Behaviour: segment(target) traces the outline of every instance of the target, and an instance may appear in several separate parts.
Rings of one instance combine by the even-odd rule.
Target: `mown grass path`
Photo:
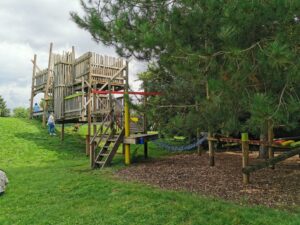
[[[113,167],[102,171],[96,170],[90,171],[88,160],[84,154],[84,140],[78,135],[66,135],[65,143],[61,143],[58,137],[50,137],[38,122],[9,118],[0,118],[0,168],[7,172],[10,182],[6,194],[0,197],[0,224],[82,224],[175,224],[296,224],[300,224],[300,215],[295,212],[287,212],[259,207],[246,207],[214,199],[202,197],[194,194],[161,190],[148,186],[120,181],[112,175]]]

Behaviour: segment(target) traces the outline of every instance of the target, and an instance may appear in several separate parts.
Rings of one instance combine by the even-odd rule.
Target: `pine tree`
[[[8,117],[10,112],[6,105],[6,103],[2,97],[1,95],[0,97],[0,117]]]
[[[274,127],[281,125],[285,125],[287,129],[297,126],[300,114],[299,85],[300,78],[298,57],[300,52],[300,23],[296,19],[300,8],[300,1],[276,1],[247,0],[243,1],[207,0],[202,1],[186,0],[173,1],[169,0],[155,1],[143,1],[121,0],[112,1],[105,0],[94,3],[88,3],[81,1],[86,16],[80,17],[77,13],[71,12],[72,18],[80,27],[89,31],[94,39],[107,45],[114,46],[119,54],[124,57],[134,56],[139,59],[152,60],[153,64],[149,70],[151,75],[148,79],[149,89],[164,92],[163,96],[153,98],[153,115],[157,115],[160,124],[170,132],[179,132],[193,135],[198,127],[204,130],[226,133],[236,133],[242,131],[250,131],[255,134],[265,133],[267,125],[270,121]],[[182,105],[187,107],[171,108],[161,108],[156,105]]]

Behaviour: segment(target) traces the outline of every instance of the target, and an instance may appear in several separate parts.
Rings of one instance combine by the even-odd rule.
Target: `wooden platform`
[[[158,134],[133,134],[128,137],[124,137],[123,143],[128,144],[142,144],[146,142],[158,139]]]

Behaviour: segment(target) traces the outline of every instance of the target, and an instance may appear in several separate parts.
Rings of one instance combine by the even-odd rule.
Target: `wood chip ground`
[[[244,204],[264,205],[270,207],[281,207],[300,206],[300,159],[298,155],[276,165],[276,170],[266,168],[251,174],[250,179],[251,184],[245,186],[242,182],[241,164],[242,164],[241,154],[237,153],[225,152],[227,153],[217,153],[215,157],[216,163],[216,167],[209,167],[208,162],[208,154],[199,155],[195,153],[191,154],[180,154],[155,160],[153,159],[138,163],[117,172],[117,176],[127,180],[133,180],[167,189],[176,190],[180,190],[198,193],[203,195],[216,197]],[[256,154],[251,154],[250,164],[256,161]]]

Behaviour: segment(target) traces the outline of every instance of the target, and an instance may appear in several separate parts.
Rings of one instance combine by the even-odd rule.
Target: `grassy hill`
[[[79,134],[67,133],[65,142],[60,142],[59,137],[48,136],[47,132],[38,122],[11,118],[0,118],[0,168],[7,172],[10,182],[6,194],[0,197],[0,224],[117,224],[232,224],[300,224],[300,215],[295,212],[287,212],[260,207],[246,207],[189,193],[160,190],[149,186],[121,181],[113,176],[114,170],[122,165],[119,157],[116,162],[117,166],[103,170],[89,170],[89,159],[84,155],[85,141]]]

